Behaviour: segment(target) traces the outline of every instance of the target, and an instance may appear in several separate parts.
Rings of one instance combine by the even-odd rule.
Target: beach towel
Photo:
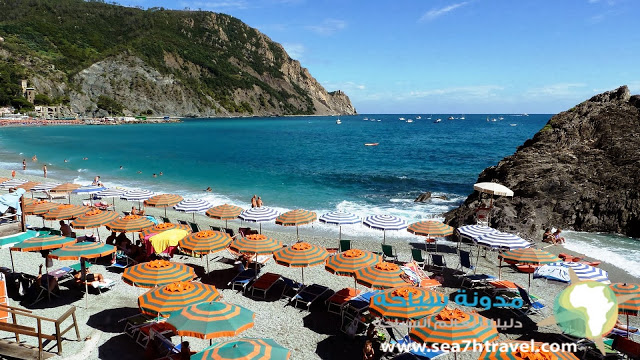
[[[178,242],[188,235],[187,231],[180,229],[172,229],[163,232],[159,234],[152,236],[149,240],[153,247],[154,251],[158,254],[162,253],[169,247],[176,247],[178,244]]]
[[[0,196],[0,214],[4,214],[8,209],[10,207],[16,209],[16,214],[21,215],[20,197],[27,192],[22,188],[18,188],[15,192],[7,194]]]

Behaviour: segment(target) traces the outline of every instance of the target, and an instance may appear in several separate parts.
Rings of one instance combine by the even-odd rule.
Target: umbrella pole
[[[627,337],[628,339],[630,335],[629,334],[630,330],[629,329],[629,315],[627,312],[626,316],[627,324]]]
[[[192,215],[193,216],[192,220],[195,224],[195,212],[193,212]]]
[[[167,218],[167,207],[164,207],[165,218],[166,216]]]
[[[225,229],[229,228],[228,227],[228,220],[225,220]]]
[[[341,224],[339,227],[339,242],[341,239]]]
[[[81,278],[82,280],[85,284],[85,309],[88,309],[88,287],[86,275],[86,268],[84,259],[81,256],[80,260],[81,266]]]
[[[299,229],[297,225],[296,226],[296,230],[297,242],[300,242],[299,233],[299,231],[298,233]]]
[[[12,253],[11,249],[9,249],[10,257],[11,258],[12,272],[15,272],[14,265],[13,256],[12,258]]]
[[[501,280],[501,267],[502,259],[499,255],[499,275],[498,279]]]
[[[383,244],[386,244],[386,232],[387,231],[383,230]]]
[[[304,267],[301,267],[302,277],[302,283],[304,286]]]
[[[261,233],[261,223],[259,223],[260,235]]]
[[[477,269],[479,260],[480,246],[481,245],[477,244],[478,249],[477,253],[476,266],[474,268],[474,274],[476,274]]]
[[[528,291],[527,289],[528,293],[530,291],[531,281],[531,273],[528,273]]]
[[[207,270],[207,274],[209,274],[209,262],[208,258],[209,254],[208,252],[206,256]]]

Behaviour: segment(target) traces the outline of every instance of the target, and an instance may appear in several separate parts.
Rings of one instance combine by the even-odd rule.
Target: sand
[[[308,310],[295,309],[277,298],[283,287],[274,287],[265,301],[252,298],[247,294],[229,289],[227,283],[236,274],[231,255],[225,250],[209,257],[209,274],[205,274],[205,259],[176,255],[172,261],[190,264],[195,268],[200,281],[215,285],[220,291],[225,301],[245,307],[255,312],[255,326],[239,336],[244,337],[268,337],[291,350],[291,359],[361,359],[363,340],[362,336],[351,339],[340,331],[340,317],[326,312],[326,307],[318,305]],[[117,283],[112,289],[102,294],[90,293],[88,297],[89,307],[84,309],[83,291],[68,282],[60,283],[61,293],[59,298],[40,302],[29,308],[35,314],[53,318],[60,316],[71,306],[76,306],[82,341],[76,341],[72,331],[67,334],[68,341],[64,341],[62,359],[141,359],[145,351],[134,340],[123,334],[124,323],[118,320],[138,313],[137,298],[146,290],[127,285],[119,279],[121,274],[96,263],[91,269],[95,273],[100,273]],[[544,317],[532,316],[523,329],[509,329],[500,333],[500,339],[514,339],[546,341],[555,341],[559,328],[553,327],[535,330],[535,323]],[[353,287],[353,278],[332,275],[321,266],[315,266],[304,270],[305,282],[323,285],[336,291],[345,287]],[[553,299],[566,285],[537,279],[532,280],[531,293],[545,300],[547,307],[545,314],[550,316]],[[44,260],[39,253],[14,253],[15,271],[35,275]],[[386,241],[396,249],[400,261],[410,261],[412,246],[425,247],[419,236],[413,244],[403,239],[394,239],[394,232],[388,232]],[[263,228],[263,233],[290,245],[296,241],[295,228]],[[639,279],[608,263],[604,263],[599,267],[609,272],[612,282],[639,283]],[[262,272],[274,272],[295,280],[301,281],[301,269],[287,268],[269,260]],[[479,258],[478,272],[497,275],[497,252],[488,252]],[[438,251],[444,254],[448,267],[455,269],[459,263],[455,243],[444,241],[438,247]],[[337,238],[310,236],[305,231],[310,226],[304,226],[299,228],[302,240],[327,247],[337,247]],[[352,247],[380,252],[381,233],[379,238],[353,238]],[[529,277],[504,265],[501,278],[526,286]],[[453,277],[452,271],[445,271],[445,282],[437,291],[450,294],[459,288],[459,281]],[[210,219],[202,215],[196,215],[196,221],[203,230],[211,225],[224,226],[224,222]],[[466,310],[473,310],[492,318],[509,316],[505,311],[462,308]],[[200,351],[208,346],[208,342],[193,338],[184,338],[190,342],[192,350]],[[191,221],[192,215],[169,210],[168,217],[173,221],[180,219]],[[0,252],[0,266],[10,267],[9,251],[5,249]],[[116,200],[116,210],[130,210],[132,202]],[[42,218],[29,216],[26,223],[37,226],[42,226]],[[470,352],[457,355],[459,359],[477,359],[479,354]],[[164,216],[164,209],[147,208],[148,215]],[[54,260],[53,269],[68,265],[74,262]],[[566,252],[561,245],[545,249],[555,253]],[[228,226],[236,231],[241,221],[230,221]],[[19,177],[42,182],[44,178],[20,175]],[[27,344],[38,345],[33,338],[21,337]],[[72,195],[72,203],[81,203],[83,197]],[[99,233],[104,240],[109,233],[102,227]],[[10,171],[0,170],[0,176],[10,177]],[[638,327],[638,319],[631,316],[631,323]],[[10,300],[11,306],[21,306],[17,301]],[[57,224],[47,221],[47,226],[57,228]],[[1,333],[2,338],[9,338],[9,333]],[[85,230],[78,230],[78,236],[84,235]],[[443,359],[455,358],[451,353]],[[174,337],[173,342],[178,343],[180,337]],[[366,290],[361,284],[357,289]],[[256,224],[248,224],[256,229]]]

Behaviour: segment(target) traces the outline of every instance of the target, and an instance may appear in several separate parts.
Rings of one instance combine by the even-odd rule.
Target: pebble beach
[[[196,270],[197,281],[215,285],[221,293],[224,301],[245,307],[255,313],[255,326],[242,333],[238,337],[266,337],[291,350],[291,359],[358,359],[362,357],[363,336],[349,337],[340,330],[340,316],[326,312],[326,307],[320,302],[308,310],[295,308],[278,299],[282,288],[276,285],[265,300],[252,298],[249,294],[229,289],[227,283],[237,274],[231,253],[223,251],[204,258],[176,255],[172,261],[188,264]],[[139,359],[144,357],[144,349],[123,333],[124,323],[119,320],[138,313],[137,298],[147,290],[128,285],[121,281],[119,273],[105,267],[107,262],[99,261],[90,269],[94,273],[100,273],[117,284],[111,289],[101,294],[90,292],[86,309],[82,291],[70,281],[60,283],[60,296],[49,301],[42,301],[29,308],[36,315],[56,318],[73,306],[77,306],[76,313],[82,340],[76,341],[72,331],[65,335],[70,339],[63,342],[61,359]],[[544,317],[532,316],[522,329],[509,329],[500,332],[500,340],[511,339],[545,341],[557,341],[560,330],[556,327],[536,329],[535,323]],[[335,291],[354,286],[353,278],[333,275],[320,265],[304,269],[305,283],[324,285]],[[567,285],[536,279],[531,281],[530,293],[546,302],[546,314],[551,316],[554,297]],[[411,261],[411,247],[425,248],[423,238],[415,236],[415,240],[394,239],[394,232],[386,232],[386,243],[395,247],[400,262]],[[40,253],[17,253],[13,254],[15,271],[36,275],[40,264],[45,263]],[[477,272],[498,276],[498,252],[488,251],[480,253]],[[639,283],[640,279],[604,261],[599,267],[607,271],[612,282]],[[458,244],[446,240],[438,243],[438,251],[444,255],[449,269],[458,268],[459,260],[456,250]],[[301,269],[278,265],[271,259],[260,272],[273,272],[297,281],[301,281]],[[262,233],[290,245],[296,242],[296,229],[292,227],[263,229]],[[300,238],[304,241],[330,248],[337,248],[338,239],[305,234],[305,230],[314,225],[300,226]],[[365,237],[352,237],[352,247],[379,252],[382,238],[381,232],[379,238]],[[500,277],[526,287],[529,276],[503,264]],[[460,281],[453,276],[454,271],[444,271],[444,284],[435,290],[448,295],[460,288]],[[201,229],[208,229],[210,225],[225,227],[224,221],[210,219],[199,214],[194,217]],[[496,319],[505,315],[502,311],[460,307],[465,311],[474,310],[485,316]],[[208,346],[209,342],[193,338],[184,338],[190,342],[192,350],[199,351]],[[192,215],[168,210],[168,216],[173,223],[178,219],[192,221]],[[11,267],[8,249],[0,250],[0,266]],[[132,202],[115,200],[115,210],[120,212],[131,209]],[[237,233],[240,226],[248,226],[257,229],[257,224],[241,224],[239,220],[229,221],[228,226]],[[579,255],[559,245],[544,248],[555,254],[563,252]],[[42,218],[28,215],[27,224],[42,227]],[[477,359],[480,353],[467,352],[456,355],[460,359]],[[164,216],[164,209],[146,208],[147,215]],[[20,174],[16,177],[41,182],[54,180]],[[71,195],[71,202],[80,205],[87,195]],[[74,262],[53,260],[53,269],[69,265]],[[38,346],[35,338],[21,337],[28,344]],[[102,240],[110,234],[103,226],[99,230]],[[630,317],[631,325],[639,326],[638,317]],[[11,177],[10,171],[0,170],[0,176]],[[57,223],[47,221],[46,226],[57,228]],[[538,241],[534,246],[541,248],[548,245]],[[94,231],[78,230],[77,236]],[[454,354],[447,354],[442,359],[454,359]],[[22,306],[15,301],[10,300],[10,306]],[[0,335],[5,339],[11,339],[8,332]],[[358,290],[368,290],[363,285],[357,285]],[[179,337],[173,337],[174,344],[180,341]],[[468,251],[469,245],[461,245]],[[476,252],[473,247],[474,261]],[[64,178],[55,182],[64,182]]]

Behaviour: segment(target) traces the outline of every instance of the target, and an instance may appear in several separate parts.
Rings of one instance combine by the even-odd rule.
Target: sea
[[[441,219],[443,213],[460,205],[473,190],[473,185],[481,171],[511,154],[545,125],[552,114],[364,114],[352,116],[186,119],[178,123],[117,125],[111,126],[53,126],[0,128],[0,168],[22,172],[21,161],[27,159],[26,174],[42,176],[42,164],[47,163],[49,177],[88,185],[98,175],[106,186],[147,189],[160,193],[176,193],[188,198],[205,198],[215,205],[227,203],[247,208],[254,193],[261,197],[265,205],[283,211],[299,208],[316,211],[318,215],[335,210],[345,210],[359,215],[392,214],[403,218],[409,223],[432,218]],[[615,235],[567,232],[568,249],[621,266],[633,275],[640,277],[640,244],[638,240]],[[342,235],[378,238],[381,233],[361,226],[343,226]],[[332,237],[339,230],[329,225],[315,224],[309,231]],[[427,191],[438,197],[424,203],[415,203],[414,198]],[[387,237],[415,239],[412,234],[403,231],[386,233]],[[35,154],[38,159],[37,165],[30,160]],[[213,192],[204,192],[210,186]]]

